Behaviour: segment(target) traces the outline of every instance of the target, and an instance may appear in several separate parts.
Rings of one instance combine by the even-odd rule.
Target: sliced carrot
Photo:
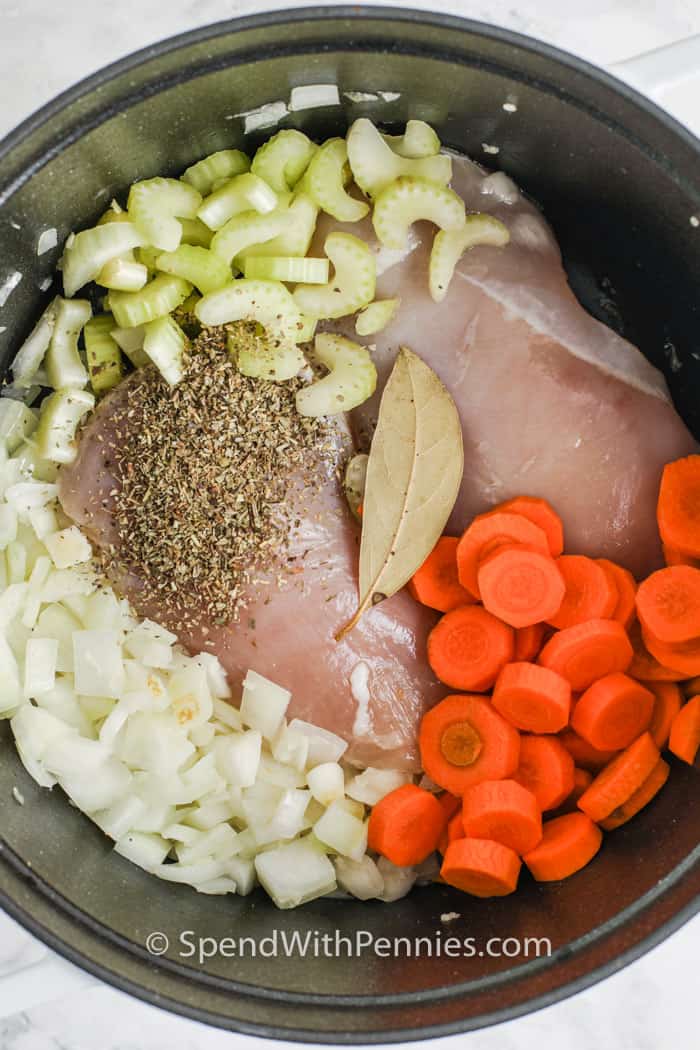
[[[543,530],[519,514],[495,512],[491,511],[475,518],[459,540],[457,551],[458,576],[460,584],[473,594],[476,598],[480,598],[478,579],[479,561],[486,552],[485,548],[494,549],[501,543],[522,544],[545,554],[549,553],[547,538]]]
[[[578,807],[593,820],[598,821],[606,819],[613,811],[625,803],[651,773],[659,759],[659,752],[650,734],[646,732],[639,737],[629,747],[619,754],[599,773],[579,800]]]
[[[444,615],[428,636],[427,651],[429,664],[437,677],[451,688],[472,691],[485,691],[493,685],[502,667],[514,657],[514,630],[478,605],[461,607]]]
[[[637,584],[631,572],[614,562],[607,559],[597,559],[597,563],[614,583],[618,594],[618,602],[610,617],[622,623],[628,629],[634,618],[636,610],[636,598]]]
[[[398,866],[408,866],[422,862],[435,850],[445,825],[445,813],[433,794],[409,783],[390,792],[375,804],[370,814],[368,829],[368,845]]]
[[[561,804],[573,790],[574,782],[574,760],[557,737],[534,735],[521,736],[520,759],[517,769],[512,778],[534,794],[540,809],[544,811],[555,808]]]
[[[606,765],[616,756],[618,752],[609,750],[602,751],[596,748],[577,734],[574,730],[569,728],[560,734],[558,738],[562,744],[572,757],[577,766],[596,772]]]
[[[658,662],[674,670],[683,678],[689,678],[700,674],[700,638],[675,645],[664,644],[643,629],[642,636],[647,649]]]
[[[696,558],[681,551],[663,544],[663,549],[664,559],[667,566],[686,565],[691,566],[696,568],[700,568],[700,558]]]
[[[692,455],[667,464],[664,469],[661,481],[657,507],[657,520],[662,541],[665,545],[694,557],[700,557],[700,455]]]
[[[475,599],[467,590],[460,585],[457,575],[456,551],[459,541],[458,537],[442,536],[431,553],[409,582],[408,589],[414,599],[427,606],[444,613],[463,605],[473,603]]]
[[[696,676],[684,681],[680,687],[685,698],[689,699],[698,694],[700,694],[700,676]]]
[[[660,642],[671,645],[681,644],[690,641],[700,635],[700,570],[686,565],[679,565],[655,571],[640,584],[636,596],[637,613],[643,629]]]
[[[629,630],[629,636],[633,649],[633,658],[628,670],[630,676],[644,682],[659,681],[665,681],[676,682],[682,680],[684,676],[683,672],[666,667],[653,657],[645,646],[639,622],[634,620]]]
[[[538,655],[543,643],[545,632],[545,625],[542,623],[538,623],[516,630],[515,643],[514,660],[517,662],[527,662],[534,661]]]
[[[550,554],[555,558],[559,557],[563,551],[564,543],[563,526],[561,518],[547,501],[541,498],[526,496],[518,496],[496,507],[496,512],[513,513],[518,514],[526,518],[541,529],[546,535]]]
[[[600,822],[602,827],[608,831],[614,830],[627,822],[651,801],[665,784],[670,772],[670,767],[664,760],[660,758],[653,770],[638,789],[620,806],[611,812],[610,816]]]
[[[618,603],[618,591],[612,579],[593,559],[578,555],[565,555],[557,559],[556,563],[564,580],[566,589],[563,601],[557,613],[546,621],[558,629],[569,628],[596,619],[610,618]]]
[[[600,750],[618,750],[628,746],[649,727],[655,702],[654,694],[638,682],[621,672],[614,672],[598,680],[589,687],[578,700],[571,721],[572,728],[584,739]]]
[[[633,649],[624,627],[617,620],[593,619],[587,622],[559,631],[545,644],[537,661],[542,665],[557,672],[568,680],[573,690],[577,692],[585,689],[597,679],[615,671],[626,671],[633,659]]]
[[[568,724],[571,702],[571,688],[569,682],[556,672],[536,664],[525,662],[512,662],[505,666],[497,679],[492,698],[493,706],[517,728],[535,733],[557,733]]]
[[[496,781],[485,781],[468,789],[463,796],[462,821],[464,831],[468,837],[493,840],[507,846],[521,855],[534,847],[542,837],[542,826],[541,813],[534,794],[512,779]]]
[[[597,854],[602,842],[602,833],[593,821],[582,812],[563,815],[545,823],[541,842],[523,858],[525,863],[537,881],[555,881],[569,877],[584,867]]]
[[[453,794],[461,796],[468,787],[483,780],[501,779],[512,775],[518,766],[520,746],[519,732],[499,714],[484,696],[454,695],[445,698],[424,715],[419,730],[419,744],[423,769],[434,782]]]
[[[472,895],[483,898],[509,895],[516,889],[521,866],[521,862],[516,852],[498,842],[475,838],[465,838],[451,843],[447,848],[440,873],[444,882]]]
[[[653,693],[655,698],[652,716],[648,729],[657,746],[660,750],[666,747],[669,739],[671,724],[681,708],[683,700],[680,688],[677,684],[664,682],[649,682],[646,687]]]
[[[672,722],[669,739],[669,748],[671,752],[688,764],[694,764],[700,745],[700,694],[690,699],[681,709]]]
[[[556,562],[549,555],[520,546],[503,545],[487,558],[480,561],[478,572],[478,586],[484,606],[487,610],[512,627],[521,628],[548,620],[557,612],[564,598],[565,584]]]
[[[448,821],[457,813],[461,810],[461,798],[446,791],[441,794],[436,796],[445,814],[446,821]]]

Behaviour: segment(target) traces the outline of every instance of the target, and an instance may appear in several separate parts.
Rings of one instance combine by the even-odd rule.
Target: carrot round
[[[672,722],[669,739],[669,750],[679,758],[689,764],[694,764],[700,745],[700,694],[690,699],[681,709]]]
[[[409,582],[408,589],[413,597],[422,604],[444,613],[463,605],[472,604],[475,599],[467,590],[460,585],[457,575],[456,551],[459,541],[458,537],[442,536],[431,553]]]
[[[642,636],[647,649],[659,663],[674,670],[682,678],[689,678],[700,674],[700,638],[674,645],[661,642],[643,629]]]
[[[452,688],[470,691],[484,691],[492,686],[503,666],[513,658],[514,648],[514,633],[512,628],[502,622],[480,606],[473,605],[461,607],[445,614],[429,634],[427,645],[428,661],[437,678]]]
[[[468,789],[463,796],[462,821],[464,831],[468,837],[494,840],[522,855],[534,847],[542,836],[542,826],[541,813],[534,794],[512,779],[496,781],[485,781]]]
[[[639,585],[636,599],[637,613],[643,629],[661,643],[675,645],[690,641],[700,635],[700,570],[686,565],[678,565],[655,571]]]
[[[514,660],[517,662],[530,662],[536,659],[542,646],[545,632],[545,625],[542,623],[538,623],[517,629],[515,635],[515,641]]]
[[[571,702],[571,688],[568,681],[556,672],[536,664],[525,662],[512,662],[505,666],[497,679],[492,698],[493,706],[517,728],[535,733],[556,733],[568,724]]]
[[[619,752],[610,750],[599,750],[581,737],[573,729],[569,728],[560,733],[558,738],[562,744],[572,757],[576,765],[592,771],[597,772],[610,762]]]
[[[556,808],[570,795],[574,785],[574,760],[557,737],[534,735],[522,735],[520,745],[520,761],[512,778],[533,793],[541,810],[545,811]]]
[[[653,770],[636,791],[620,806],[613,810],[610,816],[600,822],[601,826],[608,831],[616,829],[632,818],[653,799],[663,786],[668,778],[670,771],[670,766],[664,760],[660,758]]]
[[[476,598],[480,598],[478,579],[479,562],[487,551],[496,549],[500,543],[521,544],[546,554],[550,553],[547,538],[543,530],[521,515],[496,511],[492,511],[475,518],[463,534],[457,548],[458,577],[460,584],[473,594]]]
[[[680,688],[677,684],[665,682],[648,682],[647,687],[654,695],[654,706],[648,730],[656,745],[660,750],[666,747],[668,742],[672,723],[681,708],[683,700]]]
[[[555,881],[569,877],[584,867],[597,853],[602,842],[602,833],[593,821],[582,812],[563,815],[545,823],[541,842],[522,858],[536,881]]]
[[[446,821],[448,821],[457,813],[461,810],[461,798],[445,791],[436,797],[444,812]]]
[[[498,842],[475,838],[464,838],[451,843],[446,851],[440,873],[444,882],[472,895],[483,898],[509,895],[516,889],[521,866],[521,862],[516,852]]]
[[[442,807],[434,795],[410,783],[395,789],[381,799],[372,809],[368,825],[368,846],[399,866],[408,866],[421,863],[435,850],[445,825],[445,815]]]
[[[700,456],[692,455],[667,464],[664,469],[661,481],[657,507],[657,519],[661,538],[664,544],[693,557],[700,557]]]
[[[599,773],[579,800],[578,807],[596,822],[606,819],[613,811],[625,803],[651,773],[659,759],[659,752],[650,734],[646,731],[625,750],[618,755]]]
[[[501,779],[512,775],[518,767],[520,747],[520,734],[493,707],[490,701],[481,696],[453,695],[445,698],[424,715],[419,730],[419,743],[422,767],[431,779],[452,794],[461,796],[468,787],[483,780]]]
[[[526,496],[520,496],[507,501],[496,508],[496,512],[501,512],[518,514],[526,518],[541,529],[546,534],[550,555],[556,559],[562,554],[564,545],[563,525],[560,517],[548,502],[541,498]]]
[[[565,584],[556,562],[547,554],[517,546],[503,546],[480,562],[478,573],[478,586],[484,606],[488,611],[514,628],[522,628],[548,620],[558,611],[564,597]]]
[[[555,671],[568,680],[573,690],[577,692],[585,689],[599,678],[616,671],[626,671],[633,658],[632,646],[622,624],[615,620],[596,619],[556,632],[543,647],[538,660],[541,665]]]
[[[665,544],[662,545],[664,558],[667,566],[686,565],[691,566],[696,568],[700,568],[700,558],[696,558],[681,551]]]
[[[596,559],[598,564],[615,585],[618,595],[618,600],[610,618],[621,622],[628,629],[634,618],[636,611],[636,600],[637,584],[631,572],[614,562],[607,559]]]
[[[549,617],[547,622],[560,629],[569,628],[590,620],[610,618],[618,602],[618,591],[612,579],[593,559],[578,555],[565,555],[557,559],[556,563],[565,583],[565,595],[558,612],[553,616]]]
[[[629,637],[633,650],[633,658],[628,670],[630,676],[645,682],[657,681],[676,682],[684,678],[683,672],[665,666],[655,659],[647,649],[642,636],[641,627],[635,619],[629,630]]]
[[[654,694],[635,680],[620,672],[614,672],[596,681],[585,691],[576,704],[571,720],[571,726],[579,735],[600,750],[618,750],[628,746],[645,730],[649,727],[655,702]]]

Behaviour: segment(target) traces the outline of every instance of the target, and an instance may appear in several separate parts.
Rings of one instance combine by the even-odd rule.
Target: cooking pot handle
[[[609,67],[611,72],[660,103],[690,127],[696,134],[700,134],[700,107],[690,104],[693,98],[697,99],[700,94],[700,35],[695,35],[614,64]]]
[[[98,978],[74,966],[55,953],[47,950],[41,958],[12,973],[0,976],[0,1018],[21,1012],[43,1003],[66,997],[78,991],[98,984]]]

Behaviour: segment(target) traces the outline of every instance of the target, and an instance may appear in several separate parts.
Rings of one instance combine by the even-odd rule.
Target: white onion
[[[116,842],[115,848],[116,852],[133,863],[149,872],[156,872],[170,851],[170,844],[159,835],[136,832],[129,832]]]
[[[88,540],[77,526],[71,526],[44,537],[44,543],[57,569],[65,569],[89,561],[92,555],[92,549]]]
[[[260,762],[262,742],[261,734],[256,730],[249,730],[239,735],[223,736],[214,741],[214,751],[217,767],[222,775],[230,785],[246,788],[255,783]]]
[[[361,900],[366,900],[379,897],[384,891],[384,879],[375,862],[369,855],[365,854],[361,859],[355,860],[339,855],[334,859],[334,863],[338,885],[342,889]]]
[[[399,787],[412,781],[411,774],[397,770],[383,769],[369,767],[351,779],[347,787],[347,795],[351,798],[371,806],[373,806],[389,793]]]
[[[124,671],[120,636],[117,631],[105,629],[77,631],[73,635],[73,653],[75,686],[77,694],[101,696],[117,699],[124,688]]]
[[[314,825],[314,834],[319,840],[336,852],[355,860],[359,860],[366,852],[367,844],[367,827],[366,823],[347,812],[338,801],[334,801],[328,807],[323,815]]]
[[[243,694],[240,711],[244,724],[253,729],[257,729],[265,739],[270,740],[274,738],[280,727],[291,698],[291,693],[250,669],[243,682]]]
[[[339,764],[330,762],[320,764],[309,771],[307,781],[312,794],[323,806],[328,806],[331,802],[343,798],[345,792],[344,773],[342,768]]]
[[[29,697],[36,697],[51,690],[54,686],[55,682],[58,647],[58,640],[49,638],[33,638],[28,641],[25,650],[24,696]]]
[[[309,750],[307,762],[308,768],[322,763],[338,761],[347,749],[347,742],[332,732],[302,720],[294,718],[289,724],[289,729],[300,732],[309,739]]]
[[[255,859],[255,868],[259,881],[279,908],[286,909],[297,906],[333,891],[336,887],[335,871],[328,858],[306,839],[299,839],[258,854]]]
[[[382,893],[378,895],[380,900],[389,903],[400,899],[408,894],[416,881],[416,876],[412,867],[400,867],[395,865],[385,857],[379,857],[377,864],[378,869],[384,880],[384,888]]]

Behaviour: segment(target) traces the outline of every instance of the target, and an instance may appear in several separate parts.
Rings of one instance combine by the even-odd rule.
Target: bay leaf
[[[411,350],[402,346],[382,395],[377,424],[369,454],[363,504],[359,575],[359,605],[355,616],[336,636],[338,641],[355,626],[366,609],[389,597],[404,586],[430,553],[442,533],[455,503],[463,475],[464,463],[462,429],[454,401],[435,373]]]

